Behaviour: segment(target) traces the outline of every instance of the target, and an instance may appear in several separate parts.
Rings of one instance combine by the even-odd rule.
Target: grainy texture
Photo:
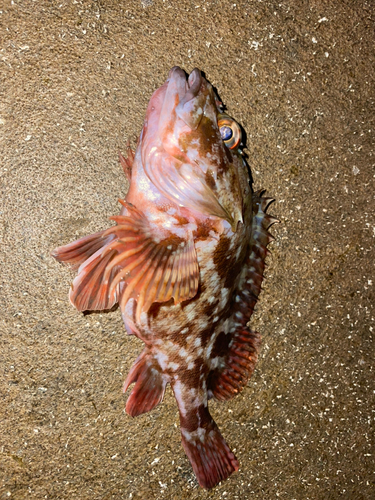
[[[0,1],[0,85],[1,289],[0,348],[0,499],[256,499],[374,499],[373,446],[374,374],[373,361],[375,224],[374,219],[374,3],[370,1],[213,2],[131,1]],[[256,188],[265,187],[278,201],[270,211],[279,217],[264,286],[252,325],[262,332],[263,346],[255,374],[243,392],[231,402],[210,404],[213,415],[240,462],[241,470],[211,492],[200,490],[179,441],[177,407],[170,393],[155,411],[133,420],[124,413],[123,381],[141,346],[139,340],[127,337],[118,311],[84,316],[69,306],[67,294],[72,274],[49,256],[50,249],[108,226],[107,217],[120,211],[116,198],[125,196],[127,185],[116,155],[140,132],[149,95],[165,80],[168,70],[176,63],[190,72],[196,66],[203,69],[233,117],[243,125],[247,133],[248,154]]]

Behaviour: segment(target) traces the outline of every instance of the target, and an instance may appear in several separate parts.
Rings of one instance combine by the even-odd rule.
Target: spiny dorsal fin
[[[273,200],[263,196],[264,192],[259,191],[253,194],[253,223],[249,255],[243,273],[243,288],[233,293],[236,298],[232,308],[232,320],[235,330],[228,338],[222,337],[222,347],[225,347],[224,366],[219,369],[215,369],[210,372],[208,384],[209,395],[221,400],[231,399],[245,386],[253,371],[257,360],[257,355],[260,344],[260,335],[248,329],[246,325],[255,307],[261,288],[265,264],[265,259],[268,252],[267,245],[274,239],[267,229],[278,220],[265,213],[267,208]]]

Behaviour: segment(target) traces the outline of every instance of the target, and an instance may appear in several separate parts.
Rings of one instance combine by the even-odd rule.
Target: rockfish
[[[126,405],[126,412],[133,417],[151,410],[162,401],[167,383],[171,385],[178,405],[183,446],[201,486],[209,489],[238,469],[238,461],[222,436],[208,409],[208,399],[228,400],[244,387],[253,371],[260,342],[259,334],[249,329],[247,325],[260,292],[268,243],[273,239],[267,229],[276,220],[265,213],[271,199],[264,197],[261,192],[252,193],[249,170],[241,150],[241,127],[226,114],[214,90],[198,69],[194,69],[188,77],[182,69],[175,67],[170,70],[168,79],[152,96],[147,109],[145,121],[135,153],[128,146],[128,158],[119,157],[130,183],[120,214],[111,218],[117,225],[56,249],[52,254],[58,261],[68,263],[79,270],[70,290],[70,301],[79,311],[111,309],[115,304],[119,305],[127,333],[135,335],[144,342],[145,348],[133,365],[124,385],[124,391],[135,382]]]

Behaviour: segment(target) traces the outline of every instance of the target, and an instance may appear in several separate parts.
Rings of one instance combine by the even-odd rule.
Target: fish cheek
[[[211,190],[215,191],[217,188],[217,187],[213,172],[211,169],[207,169],[205,176],[205,180],[207,185],[209,186]]]
[[[200,133],[203,140],[201,141],[202,145],[201,153],[203,157],[208,157],[210,162],[216,166],[218,173],[226,170],[228,166],[227,157],[225,153],[226,149],[223,144],[217,128],[209,118],[203,117],[201,124],[198,130]]]
[[[207,164],[211,164],[218,172],[225,171],[228,167],[228,158],[231,158],[231,155],[223,144],[216,124],[214,124],[210,118],[204,115],[198,128],[198,129],[181,133],[179,137],[179,146],[182,152],[186,154],[190,149],[196,149],[202,159],[206,159]]]

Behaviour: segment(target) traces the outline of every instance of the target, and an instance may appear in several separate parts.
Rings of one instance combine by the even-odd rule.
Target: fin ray
[[[86,236],[66,245],[57,248],[52,251],[51,254],[57,261],[64,263],[69,264],[72,269],[77,269],[84,262],[103,246],[108,239],[105,238],[105,231],[102,231]],[[109,239],[113,239],[112,235]]]
[[[139,323],[141,313],[148,310],[154,302],[166,302],[173,298],[176,303],[193,298],[197,292],[199,273],[198,263],[192,236],[185,240],[170,232],[151,227],[144,214],[131,204],[121,201],[127,209],[127,214],[111,217],[117,224],[109,229],[81,239],[66,246],[57,248],[52,254],[59,261],[69,263],[78,269],[78,276],[74,279],[70,293],[71,303],[79,310],[99,310],[110,309],[118,300],[123,313],[128,299],[137,299],[136,319]]]
[[[134,417],[150,411],[162,401],[165,391],[167,381],[163,376],[160,368],[149,352],[145,349],[135,362],[124,383],[123,392],[125,392],[131,384],[136,382],[127,401],[126,410],[130,416]]]

